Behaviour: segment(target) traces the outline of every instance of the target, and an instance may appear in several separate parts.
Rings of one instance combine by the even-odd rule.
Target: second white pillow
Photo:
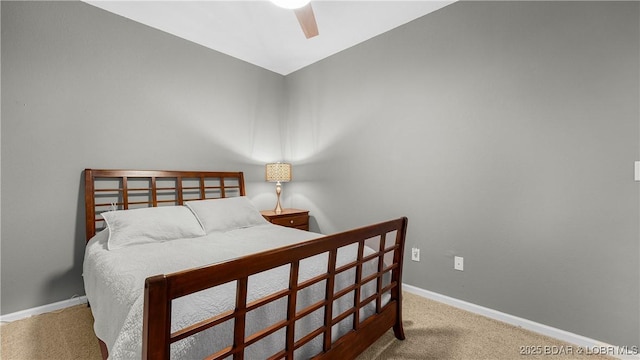
[[[253,203],[245,196],[216,199],[188,201],[185,204],[194,214],[207,234],[216,231],[227,231],[235,229],[248,227],[267,223]]]

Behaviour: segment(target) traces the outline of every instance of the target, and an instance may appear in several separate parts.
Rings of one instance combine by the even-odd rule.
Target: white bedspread
[[[140,359],[145,278],[155,275],[165,274],[235,258],[245,255],[318,237],[322,235],[269,224],[264,224],[247,228],[210,234],[203,237],[137,245],[109,251],[106,247],[107,231],[99,232],[86,246],[83,274],[86,292],[95,320],[94,329],[96,334],[107,346],[111,359]],[[227,284],[174,301],[172,316],[172,331],[233,308],[235,300],[235,284]],[[230,324],[223,324],[223,328],[217,327],[173,344],[171,350],[173,359],[190,359],[201,358],[230,345],[232,332]],[[248,301],[256,299],[288,287],[288,267],[275,269],[249,278]],[[260,329],[286,318],[286,297],[271,304],[268,309],[261,308],[247,315],[247,336]],[[244,358],[257,359],[266,357],[283,348],[285,334],[281,330],[248,348]],[[300,267],[300,281],[326,272],[326,253],[303,261]],[[296,324],[296,340],[302,337],[322,324],[323,314],[321,310],[311,314]],[[307,289],[298,298],[297,308],[301,309],[324,298],[324,287],[322,282]],[[339,250],[337,266],[354,260],[357,252],[357,244]],[[296,358],[305,359],[318,352],[321,338],[296,352]],[[342,289],[353,282],[354,274],[353,269],[338,276],[336,280],[336,290]],[[334,316],[353,305],[353,296],[344,296],[334,308]],[[351,329],[350,317],[334,330],[334,338]],[[375,292],[375,282],[370,282],[363,290],[363,299]],[[365,275],[376,270],[377,263],[369,262],[363,271]],[[365,318],[375,311],[372,304],[360,315]]]

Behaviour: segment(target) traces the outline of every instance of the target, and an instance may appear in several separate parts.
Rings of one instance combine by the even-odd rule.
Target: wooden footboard
[[[286,334],[283,348],[272,355],[264,354],[271,359],[294,359],[294,351],[318,337],[322,339],[322,348],[314,358],[323,359],[353,359],[389,329],[393,328],[395,336],[399,339],[405,339],[402,324],[401,297],[402,267],[407,217],[377,224],[204,267],[166,275],[160,275],[148,278],[145,284],[144,324],[143,333],[143,359],[169,359],[171,344],[231,320],[233,324],[233,343],[212,355],[208,359],[243,359],[247,347],[280,330]],[[230,282],[236,282],[235,310],[220,314],[177,331],[171,333],[172,300]],[[249,276],[283,266],[289,266],[289,288],[253,301],[247,301]],[[285,297],[287,306],[286,319],[271,325],[253,334],[246,334],[246,317],[249,312]],[[320,254],[327,254],[328,261],[326,274],[321,274],[308,280],[298,281],[298,275],[302,260]],[[324,299],[302,309],[295,307],[299,292],[319,282],[324,282],[325,294]],[[302,337],[296,335],[296,322],[317,310],[323,311],[324,321],[319,327]],[[345,265],[336,266],[339,249],[351,244],[358,244],[357,258]],[[334,288],[336,276],[348,270],[355,272],[354,284],[338,290]],[[332,328],[337,324],[351,317],[352,329],[332,342]],[[349,294],[353,294],[353,307],[334,315],[334,302]],[[376,261],[377,269],[373,274],[363,273],[363,264]],[[365,285],[370,286],[375,283],[375,294],[366,297],[361,290]],[[364,319],[360,318],[365,306],[375,308],[374,314]],[[373,254],[365,252],[365,246],[372,247],[372,242],[376,243]]]

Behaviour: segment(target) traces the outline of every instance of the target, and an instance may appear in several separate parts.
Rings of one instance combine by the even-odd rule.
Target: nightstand
[[[283,209],[280,214],[276,214],[274,210],[264,210],[260,212],[265,219],[271,223],[279,225],[309,231],[309,219],[308,210],[295,209],[288,208],[290,209]]]

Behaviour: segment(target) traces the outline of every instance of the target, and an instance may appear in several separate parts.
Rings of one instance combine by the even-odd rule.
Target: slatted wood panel
[[[169,359],[171,344],[202,331],[233,320],[233,341],[229,346],[211,355],[206,359],[243,359],[247,347],[281,330],[285,332],[284,348],[274,354],[264,354],[270,359],[294,359],[295,351],[319,336],[322,337],[322,353],[317,357],[348,359],[354,357],[392,326],[398,339],[404,339],[401,316],[401,274],[407,218],[399,219],[276,249],[193,270],[148,278],[145,285],[145,299],[143,341],[143,359]],[[172,333],[170,323],[173,300],[211,288],[235,282],[236,286],[235,309],[201,321]],[[247,303],[248,284],[252,275],[283,266],[289,269],[288,288]],[[252,334],[246,334],[246,313],[285,298],[287,305],[286,318]],[[317,254],[327,254],[327,272],[302,282],[298,280],[301,261]],[[317,328],[296,341],[295,324],[306,316],[321,309],[324,315],[324,322]],[[300,309],[296,307],[299,291],[324,282],[326,296],[311,305]],[[351,244],[357,244],[357,259],[337,267],[338,252]],[[353,330],[332,344],[331,331],[338,323],[349,319]],[[333,314],[334,301],[353,293],[353,307],[339,314]],[[335,289],[337,276],[350,270],[354,272],[353,284],[341,289]],[[365,320],[360,318],[360,310],[369,304],[375,304],[375,314]],[[374,295],[361,299],[361,288],[373,283],[376,289]],[[363,265],[375,261],[377,270],[367,276],[363,275]],[[378,244],[374,253],[365,256],[364,248],[372,241]],[[388,294],[391,300],[384,305],[382,298]]]
[[[104,221],[100,214],[104,211],[130,209],[145,207],[168,206],[183,205],[185,201],[221,198],[245,195],[243,172],[215,172],[181,171],[116,170],[92,169],[85,169],[85,201],[86,223],[86,241],[92,238],[96,233],[104,228]]]

